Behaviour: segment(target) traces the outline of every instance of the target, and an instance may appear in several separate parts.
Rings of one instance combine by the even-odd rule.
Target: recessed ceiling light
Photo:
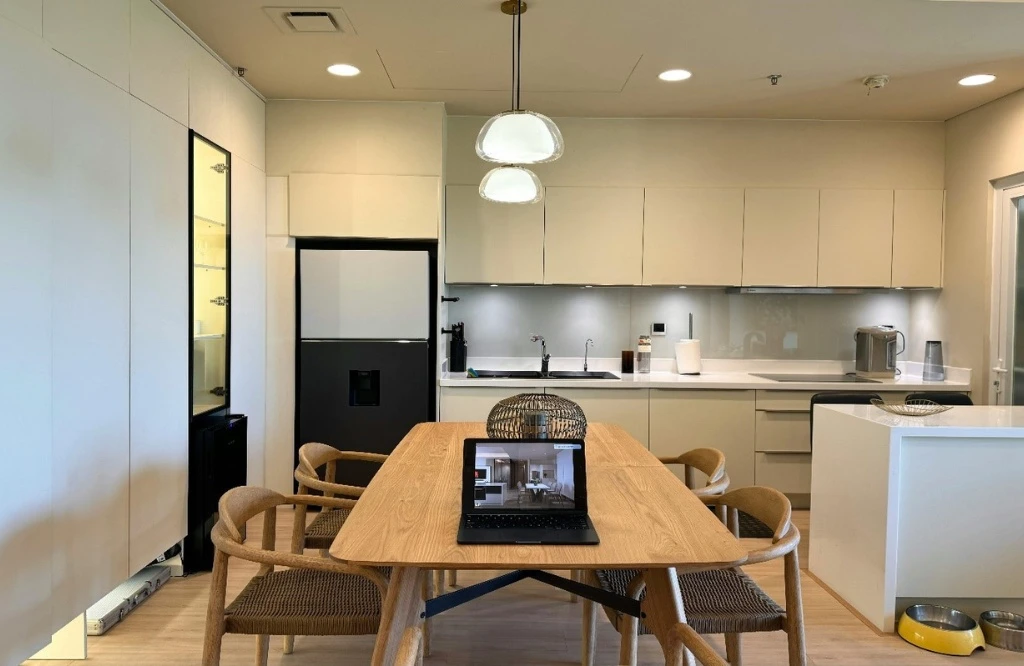
[[[692,74],[690,71],[683,69],[671,69],[665,71],[658,75],[658,78],[664,81],[673,82],[682,81],[691,78]]]
[[[688,287],[686,286],[679,286],[679,289],[685,289]]]
[[[490,287],[498,287],[498,284],[490,284]]]
[[[996,79],[995,75],[987,74],[977,74],[962,78],[959,82],[960,85],[965,86],[978,86],[990,83]]]
[[[332,75],[343,77],[351,77],[360,74],[360,68],[350,64],[338,63],[340,64],[334,64],[328,67],[327,70]]]

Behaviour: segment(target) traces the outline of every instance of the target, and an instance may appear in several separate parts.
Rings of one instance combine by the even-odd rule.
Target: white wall
[[[1012,94],[946,122],[946,175],[947,189],[944,264],[944,288],[941,294],[915,297],[922,323],[930,326],[930,339],[944,340],[944,353],[947,364],[973,368],[972,391],[985,400],[989,380],[989,329],[992,256],[994,181],[1024,172],[1024,90]]]
[[[537,165],[535,171],[546,186],[631,186],[871,188],[888,189],[942,189],[944,184],[944,132],[942,123],[755,120],[624,119],[557,118],[567,146],[563,157],[553,163]],[[475,155],[475,139],[486,117],[451,116],[447,130],[447,184],[477,185],[490,166]]]
[[[16,663],[47,643],[51,634],[184,535],[189,407],[188,370],[188,128],[201,124],[205,135],[235,153],[237,231],[235,297],[242,311],[234,330],[238,354],[234,384],[243,386],[236,409],[250,413],[250,481],[262,482],[265,363],[263,102],[149,0],[104,0],[90,4],[63,0],[7,0],[0,3],[0,81],[6,100],[0,111],[0,308],[10,316],[0,331],[6,353],[0,361],[0,415],[6,425],[0,444],[0,483],[8,495],[0,511],[0,663]]]
[[[294,360],[295,356],[294,241],[288,238],[288,175],[292,173],[323,173],[369,175],[427,176],[443,177],[444,129],[446,118],[443,105],[434,103],[310,101],[268,101],[266,119],[267,224],[266,305],[267,329],[266,486],[280,492],[292,492],[294,465]]]

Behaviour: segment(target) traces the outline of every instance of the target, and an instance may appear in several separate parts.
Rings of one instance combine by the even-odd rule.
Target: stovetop
[[[820,383],[880,383],[876,380],[865,378],[850,374],[767,374],[752,373],[752,376],[771,380],[779,382]]]

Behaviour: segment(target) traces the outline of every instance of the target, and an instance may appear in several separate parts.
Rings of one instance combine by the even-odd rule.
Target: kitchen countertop
[[[889,428],[902,436],[954,437],[1024,437],[1024,406],[957,406],[942,413],[920,417],[901,416],[888,413],[868,405],[822,405],[823,409],[834,411]]]
[[[948,368],[945,381],[924,381],[920,374],[920,364],[912,363],[901,364],[903,374],[893,379],[880,379],[873,383],[819,382],[782,382],[756,377],[752,373],[820,374],[843,374],[852,370],[852,364],[838,361],[805,361],[727,360],[705,359],[703,372],[699,375],[680,375],[675,372],[673,359],[652,359],[652,372],[648,374],[619,374],[617,359],[591,359],[588,369],[614,372],[620,379],[568,379],[468,378],[465,373],[442,372],[439,381],[441,387],[510,388],[539,388],[562,387],[566,388],[707,389],[813,391],[843,390],[850,391],[899,392],[925,390],[950,391],[970,391],[970,370]],[[540,367],[537,359],[470,358],[468,367],[491,370],[535,370]],[[550,370],[578,370],[582,368],[582,359],[552,359]]]

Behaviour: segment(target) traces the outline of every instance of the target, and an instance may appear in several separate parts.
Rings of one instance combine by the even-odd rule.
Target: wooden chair
[[[726,470],[726,457],[720,450],[712,448],[697,448],[677,456],[659,457],[660,462],[666,465],[684,465],[684,484],[700,497],[720,495],[727,490],[731,482]],[[722,522],[728,526],[736,537],[739,538],[739,525],[738,510],[721,506],[716,511]],[[705,486],[697,486],[695,471],[703,473],[707,478]]]
[[[306,496],[313,490],[321,492],[327,497],[340,497],[357,498],[361,496],[366,487],[336,483],[338,463],[344,461],[360,461],[384,463],[388,456],[381,454],[338,450],[327,444],[315,442],[304,444],[299,451],[299,464],[295,471],[295,478],[298,484],[297,494]],[[351,509],[333,509],[326,506],[307,527],[307,506],[297,504],[292,537],[292,552],[301,553],[304,548],[326,551],[334,540]],[[322,478],[317,475],[317,470],[323,466],[326,471]]]
[[[749,487],[702,499],[707,505],[739,508],[775,529],[771,545],[750,551],[745,564],[754,564],[784,557],[785,610],[766,594],[739,568],[712,570],[678,575],[688,625],[699,634],[724,634],[729,665],[738,666],[742,663],[740,635],[747,632],[785,631],[788,636],[789,666],[807,666],[800,576],[797,549],[800,539],[799,531],[791,522],[791,506],[789,500],[777,490],[764,487]],[[587,581],[606,590],[640,599],[644,594],[643,578],[639,570],[599,570],[587,573]],[[636,666],[638,633],[649,633],[645,625],[636,619],[606,608],[606,615],[622,636],[619,663]],[[584,600],[582,664],[593,665],[596,608],[592,602]]]
[[[226,492],[219,502],[219,519],[212,531],[215,553],[208,608],[202,666],[219,666],[224,633],[256,635],[257,666],[266,666],[270,635],[363,635],[376,633],[380,623],[381,609],[388,585],[389,570],[348,565],[323,557],[275,551],[277,507],[292,504],[304,506],[316,504],[337,509],[351,508],[355,500],[328,497],[284,496],[270,490],[252,487],[239,487]],[[225,603],[230,557],[260,564],[258,572],[230,604]],[[262,546],[258,547],[245,543],[242,531],[247,521],[262,512],[263,516]],[[423,649],[422,635],[409,635],[410,645],[403,652],[404,666],[414,665]],[[276,566],[289,568],[275,571]]]

